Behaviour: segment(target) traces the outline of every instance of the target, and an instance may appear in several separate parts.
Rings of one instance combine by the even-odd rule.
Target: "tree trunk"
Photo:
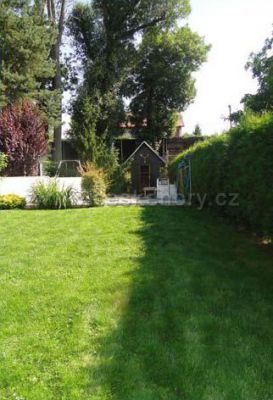
[[[58,41],[54,47],[54,60],[56,64],[56,72],[54,78],[53,85],[55,90],[57,90],[60,94],[60,98],[58,114],[58,119],[59,123],[54,129],[54,139],[53,156],[53,160],[57,162],[62,160],[62,99],[61,95],[62,91],[61,72],[60,59],[60,42]]]
[[[58,119],[59,123],[54,129],[54,136],[53,157],[54,161],[60,161],[62,158],[62,90],[61,71],[60,52],[62,41],[62,37],[64,29],[66,0],[46,0],[47,13],[49,19],[57,29],[58,33],[57,37],[57,41],[52,51],[52,59],[54,60],[56,67],[56,72],[53,81],[53,89],[58,91],[60,98],[58,114]]]

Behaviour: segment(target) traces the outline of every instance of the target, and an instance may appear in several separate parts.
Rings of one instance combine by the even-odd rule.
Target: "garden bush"
[[[116,170],[111,179],[109,187],[109,192],[113,194],[125,194],[130,193],[132,189],[131,170],[131,163],[129,162],[127,163],[119,166]]]
[[[14,194],[9,194],[5,195],[1,195],[0,198],[0,209],[21,209],[25,208],[26,204],[26,202],[25,198]]]
[[[104,170],[98,168],[91,163],[86,163],[84,166],[82,176],[82,195],[84,200],[91,206],[102,206],[106,198],[106,193],[107,187],[106,176]]]
[[[25,176],[38,175],[38,168],[39,160],[48,152],[48,124],[38,107],[30,101],[25,100],[21,103],[7,106],[0,111],[0,147],[6,155],[8,163],[7,168],[7,174],[11,176]]]
[[[202,196],[206,195],[206,205],[210,204],[216,206],[215,200],[218,193],[239,193],[238,206],[232,206],[228,203],[218,209],[238,223],[242,223],[261,235],[273,235],[273,115],[269,113],[259,116],[246,112],[238,125],[227,133],[197,144],[177,157],[170,165],[170,173],[174,180],[179,162],[186,154],[192,153],[192,177],[193,193],[197,193]]]
[[[74,203],[74,192],[73,188],[69,186],[67,187],[63,187],[59,188],[58,182],[57,180],[53,180],[46,183],[41,182],[32,187],[32,201],[34,205],[41,209],[64,209],[72,207]]]
[[[47,160],[42,162],[42,166],[43,174],[44,176],[55,177],[81,177],[80,164],[78,161],[74,160],[64,160],[61,162],[62,163],[49,160]]]
[[[59,162],[58,162],[47,160],[42,162],[43,174],[45,176],[52,177],[56,177],[57,172],[59,164]]]

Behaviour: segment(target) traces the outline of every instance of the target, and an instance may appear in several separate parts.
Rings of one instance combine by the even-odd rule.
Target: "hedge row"
[[[241,120],[240,124],[226,133],[197,144],[181,154],[171,163],[170,168],[171,175],[175,177],[179,162],[187,153],[192,153],[192,177],[193,193],[197,193],[202,196],[206,195],[206,205],[213,205],[237,222],[243,223],[256,232],[262,235],[273,235],[273,114],[267,114],[258,117],[252,114],[246,114]],[[218,193],[239,193],[238,206],[230,206],[227,202],[226,206],[218,207],[215,200]]]

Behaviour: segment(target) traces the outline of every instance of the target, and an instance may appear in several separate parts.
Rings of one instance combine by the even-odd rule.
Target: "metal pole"
[[[189,158],[189,181],[190,191],[189,189],[190,195],[190,201],[191,203],[192,193],[192,184],[191,169],[191,161]]]

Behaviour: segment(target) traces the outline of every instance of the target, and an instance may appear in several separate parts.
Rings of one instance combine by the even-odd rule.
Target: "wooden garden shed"
[[[131,166],[132,188],[133,192],[139,193],[143,192],[145,188],[156,188],[157,180],[160,176],[161,169],[165,166],[166,162],[148,143],[144,141],[135,150],[126,161],[126,163],[130,162]]]

